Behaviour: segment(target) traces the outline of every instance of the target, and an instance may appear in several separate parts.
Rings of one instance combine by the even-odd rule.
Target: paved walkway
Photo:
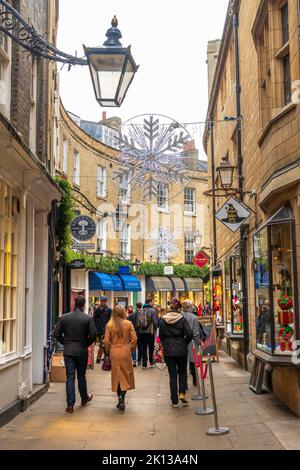
[[[128,394],[126,412],[123,414],[115,408],[116,398],[110,391],[110,373],[100,371],[99,364],[95,369],[88,372],[90,391],[95,395],[92,403],[85,408],[77,407],[73,415],[67,415],[64,411],[64,384],[52,384],[49,392],[27,410],[5,426],[0,429],[0,449],[18,449],[43,450],[48,449],[133,450],[141,449],[154,450],[188,450],[275,449],[300,449],[300,419],[296,417],[269,393],[257,396],[248,388],[249,374],[242,370],[233,360],[222,353],[220,364],[213,365],[219,413],[220,426],[230,426],[230,434],[222,437],[208,437],[204,431],[213,426],[213,416],[199,417],[193,412],[199,407],[201,402],[192,402],[188,408],[171,409],[169,401],[168,373],[152,369],[145,371],[140,369],[136,369],[136,390]],[[197,391],[191,388],[191,395]]]

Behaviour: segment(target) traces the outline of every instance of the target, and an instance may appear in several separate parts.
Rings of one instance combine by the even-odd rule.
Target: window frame
[[[80,176],[81,178],[80,169],[80,152],[74,149],[73,158],[73,182],[75,185],[79,187],[80,185]]]
[[[294,323],[295,331],[294,335],[296,340],[300,339],[299,303],[298,300],[298,284],[297,261],[295,254],[297,250],[296,239],[296,222],[291,208],[288,203],[287,205],[282,207],[264,224],[254,233],[252,241],[254,248],[255,246],[255,237],[267,229],[268,251],[268,269],[269,281],[268,292],[271,309],[271,352],[265,350],[258,346],[257,330],[255,328],[255,345],[257,350],[274,357],[281,358],[290,358],[292,354],[288,355],[276,352],[275,312],[274,308],[273,281],[272,234],[271,236],[272,227],[276,225],[286,224],[290,225],[292,255],[292,262],[293,276],[292,274]],[[254,287],[255,309],[255,324],[257,319],[257,293],[255,277],[256,271],[254,268]],[[290,217],[280,219],[278,217],[285,208],[290,212]],[[254,264],[255,262],[255,249],[254,251]]]
[[[161,211],[168,211],[169,209],[169,190],[168,185],[164,184],[159,184],[157,188],[157,202],[158,210]]]
[[[108,197],[107,196],[107,168],[101,165],[97,165],[97,187],[96,191],[97,197],[104,198]]]
[[[196,189],[194,188],[184,188],[184,214],[188,215],[192,215],[195,216],[196,214]],[[193,196],[193,198],[188,198],[187,195],[187,191],[190,191]],[[193,205],[193,211],[189,210],[188,205],[192,205],[191,204]]]

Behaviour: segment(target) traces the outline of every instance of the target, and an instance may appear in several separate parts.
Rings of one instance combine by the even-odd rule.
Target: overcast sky
[[[95,100],[88,68],[75,67],[69,73],[66,66],[61,72],[60,77],[61,97],[66,108],[85,119],[99,121],[105,109],[108,116],[117,115],[124,120],[145,113],[156,113],[166,115],[180,122],[196,122],[205,120],[207,105],[207,71],[206,60],[207,42],[221,37],[223,29],[228,0],[156,0],[68,0],[60,0],[59,48],[68,53],[83,55],[82,43],[88,46],[102,45],[113,15],[117,15],[123,37],[121,41],[124,46],[132,45],[132,54],[140,68],[133,81],[121,108],[101,108]]]

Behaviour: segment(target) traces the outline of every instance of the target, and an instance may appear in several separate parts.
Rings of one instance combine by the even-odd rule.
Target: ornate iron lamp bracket
[[[12,40],[31,53],[36,57],[41,57],[53,61],[69,64],[69,66],[81,65],[83,66],[88,65],[88,61],[84,58],[80,58],[62,52],[51,44],[25,21],[18,12],[5,0],[0,0],[0,31],[9,36]]]

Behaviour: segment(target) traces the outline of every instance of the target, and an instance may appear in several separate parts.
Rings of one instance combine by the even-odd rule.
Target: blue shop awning
[[[114,291],[121,292],[119,291],[124,291],[123,284],[119,276],[115,275],[109,275],[111,278],[113,282],[114,286]]]
[[[109,275],[104,273],[98,272],[90,272],[89,275],[89,290],[92,291],[100,291],[98,290],[107,291],[114,291],[115,289],[114,283],[112,278],[113,277]]]
[[[134,292],[141,292],[142,290],[140,281],[136,276],[132,275],[119,275],[120,280],[121,279],[123,286],[123,291]]]

